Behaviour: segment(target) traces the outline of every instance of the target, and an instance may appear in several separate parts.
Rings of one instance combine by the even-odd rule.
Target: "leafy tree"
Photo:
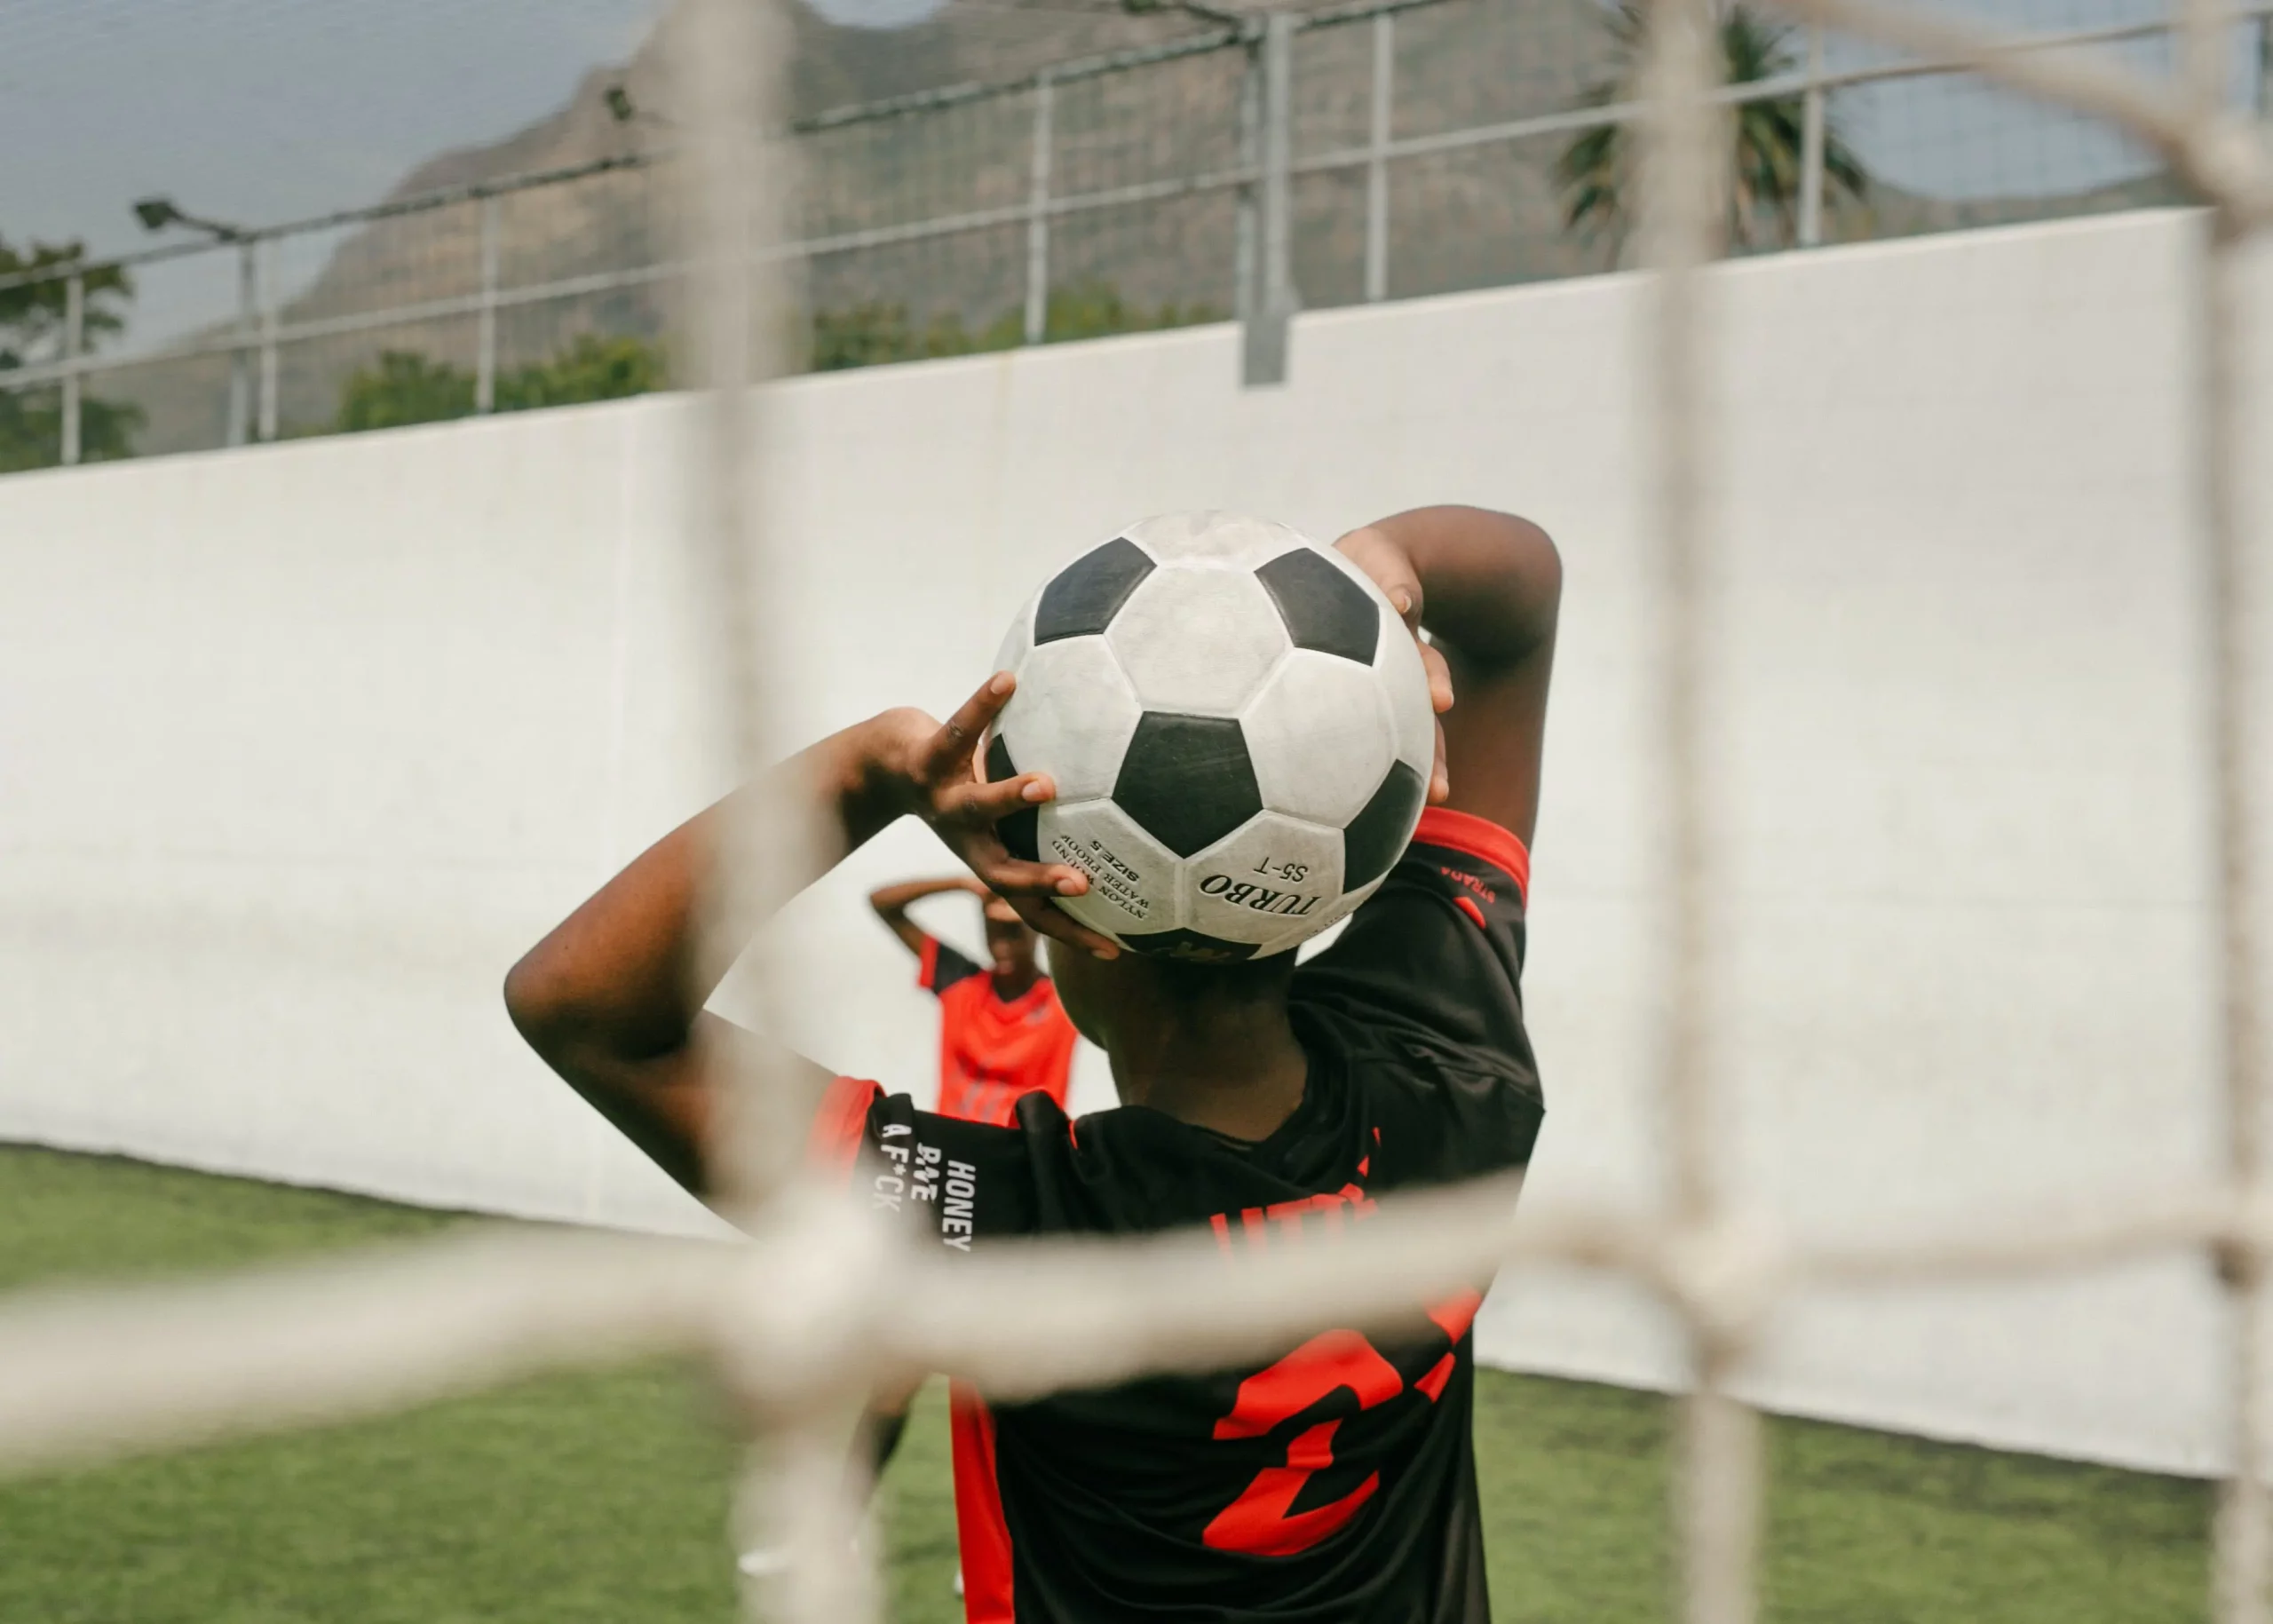
[[[509,411],[587,402],[639,394],[666,386],[667,372],[661,349],[638,338],[584,335],[547,360],[503,372],[495,381],[495,409]],[[476,379],[471,373],[415,352],[385,351],[372,366],[358,368],[345,384],[335,425],[344,432],[470,417],[476,409]]]
[[[963,354],[1003,347],[1017,342],[1015,335],[1006,343],[994,335],[993,329],[973,335],[955,312],[938,313],[919,328],[903,303],[867,300],[841,310],[816,312],[813,316],[809,363],[811,370],[823,371]]]
[[[1733,174],[1729,226],[1731,242],[1749,249],[1796,243],[1805,99],[1796,94],[1746,102],[1729,110]],[[1636,131],[1630,124],[1614,123],[1585,131],[1565,147],[1556,163],[1556,178],[1565,195],[1565,224],[1574,230],[1602,231],[1620,249],[1631,226]],[[1771,22],[1738,0],[1720,8],[1717,34],[1725,82],[1737,84],[1774,78],[1796,72],[1802,61],[1791,28]],[[1602,106],[1632,99],[1647,29],[1643,0],[1621,0],[1610,23],[1618,70],[1587,93],[1585,105]],[[1857,155],[1826,118],[1823,158],[1826,192],[1861,200],[1868,194],[1869,176]]]
[[[666,388],[667,370],[661,349],[639,338],[626,337],[606,338],[586,333],[578,337],[570,347],[542,364],[522,367],[499,377],[495,390],[498,410],[518,410],[622,398]]]
[[[955,312],[939,313],[919,328],[903,303],[869,301],[813,316],[811,369],[828,370],[1017,348],[1024,342],[1025,307],[1015,305],[974,332]],[[1127,301],[1111,283],[1092,279],[1050,291],[1044,315],[1045,343],[1172,328],[1223,320],[1224,312],[1201,303],[1147,307]]]
[[[67,305],[67,281],[60,277],[0,289],[0,384],[8,371],[61,359]],[[0,390],[0,473],[54,465],[61,460],[61,387],[55,384],[35,390]],[[132,289],[130,277],[117,265],[90,266],[83,274],[82,346],[84,353],[122,331]],[[132,456],[131,435],[143,421],[139,407],[99,399],[83,388],[80,408],[81,456],[83,460],[106,460]],[[0,239],[0,277],[70,265],[84,257],[83,243],[32,244],[20,251]]]
[[[954,311],[937,313],[919,322],[903,303],[873,300],[812,315],[808,364],[815,372],[1016,348],[1024,339],[1023,307],[1014,307],[975,330]],[[495,410],[511,411],[624,397],[668,387],[668,371],[662,350],[642,339],[584,335],[545,361],[501,372],[495,385]],[[464,418],[475,411],[475,379],[471,372],[413,351],[386,351],[347,379],[333,426],[343,432]],[[1052,291],[1046,313],[1045,337],[1054,341],[1169,328],[1224,319],[1221,312],[1203,304],[1144,305],[1129,303],[1109,282],[1089,281]]]
[[[476,402],[475,379],[471,375],[415,352],[383,351],[375,367],[360,368],[347,379],[336,424],[341,432],[358,432],[447,420],[472,415]]]
[[[1172,302],[1149,308],[1126,302],[1113,284],[1092,279],[1049,292],[1043,327],[1045,342],[1056,342],[1123,333],[1167,329],[1226,320],[1227,313],[1200,302],[1180,305]]]

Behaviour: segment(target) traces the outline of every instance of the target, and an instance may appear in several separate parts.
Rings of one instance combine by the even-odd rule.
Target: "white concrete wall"
[[[0,480],[0,1135],[508,1212],[672,1226],[699,1216],[517,1047],[495,991],[513,955],[631,852],[721,788],[689,632],[674,465],[682,402],[654,400]],[[1741,1184],[1766,1213],[1825,1237],[1942,1232],[2048,1202],[2097,1206],[2212,1168],[2217,1159],[2185,384],[2191,219],[2152,214],[1755,261],[1720,276],[1719,500],[1726,523],[1713,746],[1726,893],[1717,961]],[[1323,534],[1410,503],[1464,499],[1523,510],[1558,535],[1569,579],[1536,876],[1530,1000],[1551,1102],[1535,1194],[1649,1200],[1658,1155],[1649,1103],[1652,810],[1637,285],[1612,277],[1303,318],[1288,388],[1240,393],[1231,330],[1212,329],[804,380],[778,391],[764,487],[799,551],[791,580],[794,729],[813,734],[893,702],[948,705],[982,672],[1008,613],[1048,566],[1141,513],[1196,504],[1260,510]],[[1785,1316],[1757,1389],[1781,1407],[1951,1436],[2193,1470],[2219,1457],[2218,1319],[2200,1268],[2183,1259],[2026,1287],[1809,1303]],[[839,1068],[931,1088],[931,1010],[858,893],[942,860],[926,835],[901,829],[789,910],[809,975],[795,1037]],[[1679,1379],[1664,1327],[1628,1293],[1577,1279],[1507,1282],[1480,1323],[1488,1359],[1653,1384]]]

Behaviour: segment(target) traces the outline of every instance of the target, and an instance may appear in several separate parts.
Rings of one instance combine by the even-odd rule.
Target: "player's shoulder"
[[[1294,1002],[1323,1028],[1339,1032],[1358,1058],[1358,1073],[1434,1092],[1442,1082],[1482,1079],[1537,1097],[1538,1085],[1524,1017],[1521,978],[1526,947],[1525,909],[1530,875],[1529,851],[1509,830],[1472,815],[1430,808],[1397,865],[1337,940],[1295,972]]]
[[[980,966],[952,946],[926,932],[918,956],[918,986],[942,996],[959,985],[970,981],[978,974]]]
[[[1475,976],[1513,988],[1521,972],[1531,865],[1527,846],[1510,830],[1484,819],[1443,807],[1425,810],[1404,853],[1335,942],[1296,972],[1296,992],[1317,991],[1350,979],[1382,978],[1420,986],[1450,974],[1445,991],[1457,995]]]
[[[1527,902],[1531,865],[1528,846],[1510,830],[1488,820],[1444,806],[1424,810],[1406,854],[1392,876],[1413,882],[1416,867],[1430,870],[1437,879],[1455,887],[1450,895],[1469,898],[1480,908],[1510,907],[1519,915]]]

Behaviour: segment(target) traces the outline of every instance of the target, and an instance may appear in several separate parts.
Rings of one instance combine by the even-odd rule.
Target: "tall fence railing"
[[[1612,12],[1494,10],[1479,0],[1365,0],[1322,11],[1230,16],[1189,36],[1060,63],[1003,82],[959,85],[822,112],[792,127],[806,185],[800,232],[764,251],[802,271],[806,364],[829,368],[1208,320],[1238,321],[1243,383],[1283,380],[1295,310],[1608,269],[1623,253],[1625,133],[1641,115]],[[643,146],[634,116],[621,150],[534,172],[480,179],[320,217],[258,226],[208,226],[205,238],[0,277],[0,294],[44,287],[52,317],[0,373],[5,468],[254,441],[637,392],[668,380],[669,308],[686,276],[664,141]],[[1964,63],[1865,47],[1812,26],[1777,36],[1761,75],[1725,84],[1715,99],[1793,112],[1792,194],[1759,200],[1734,234],[1738,247],[1784,247],[2178,199],[2147,167],[2131,185],[2062,190],[2016,171],[2002,198],[1960,204],[1882,185],[1857,190],[1833,102],[1893,82],[1968,75]],[[115,268],[137,278],[234,279],[234,310],[156,343],[95,345],[93,278]],[[2174,23],[2158,20],[2030,36],[2030,51],[2166,49]],[[2252,36],[2250,99],[2262,117],[2273,80],[2273,0],[2229,13]],[[1897,148],[1977,139],[1952,129],[1884,132]],[[1611,137],[1589,175],[1576,145],[1597,131]],[[1573,221],[1588,184],[1599,206]]]

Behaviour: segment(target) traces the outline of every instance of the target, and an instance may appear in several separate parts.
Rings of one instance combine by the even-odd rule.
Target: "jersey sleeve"
[[[1539,1096],[1537,1073],[1525,1024],[1520,983],[1525,953],[1529,853],[1514,834],[1485,820],[1441,808],[1425,810],[1408,850],[1374,895],[1358,910],[1340,939],[1296,973],[1297,996],[1349,1012],[1469,1081],[1512,1089],[1535,1103]]]
[[[874,1081],[839,1076],[831,1084],[814,1119],[807,1159],[828,1177],[843,1180],[850,1193],[907,1223],[921,1243],[967,1253],[977,1240],[1034,1232],[1037,1210],[1035,1160],[1031,1148],[1032,1126],[996,1127],[917,1110],[907,1095],[888,1095]]]
[[[979,966],[957,950],[926,933],[919,959],[918,986],[937,994],[979,972]]]

